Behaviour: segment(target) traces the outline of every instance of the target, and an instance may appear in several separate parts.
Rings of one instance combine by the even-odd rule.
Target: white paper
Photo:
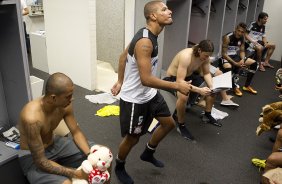
[[[232,78],[231,71],[227,72],[223,74],[216,76],[212,78],[213,80],[213,92],[217,92],[223,90],[232,88]]]

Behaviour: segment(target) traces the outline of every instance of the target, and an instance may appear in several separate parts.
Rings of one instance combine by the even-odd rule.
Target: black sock
[[[176,108],[172,116],[175,122],[177,122],[178,121],[177,112],[177,111]]]
[[[247,78],[245,83],[245,87],[246,87],[250,86],[252,79],[254,75],[255,74],[250,72],[247,74]]]
[[[164,167],[164,164],[160,161],[154,158],[153,154],[154,154],[156,146],[154,146],[147,144],[145,149],[143,153],[141,154],[140,159],[144,161],[150,162],[151,163],[157,167]]]
[[[135,182],[132,179],[127,173],[125,169],[125,161],[123,161],[117,158],[116,160],[115,173],[120,182],[124,184],[132,184]]]
[[[211,112],[206,112],[205,110],[205,114],[207,118],[208,118],[210,123],[213,123],[217,121],[212,117]]]
[[[178,127],[181,128],[185,128],[185,123],[181,123],[177,122]]]
[[[205,110],[205,115],[210,116],[211,116],[211,112],[206,112]]]

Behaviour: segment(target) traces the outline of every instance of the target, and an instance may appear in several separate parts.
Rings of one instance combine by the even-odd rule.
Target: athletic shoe
[[[234,94],[237,96],[241,97],[243,95],[241,91],[237,86],[235,89],[234,87]]]
[[[255,90],[250,86],[247,87],[243,86],[243,90],[246,91],[247,91],[253,94],[257,94],[257,91]]]
[[[191,141],[195,140],[195,139],[189,131],[185,126],[180,126],[182,125],[179,126],[178,124],[177,130],[183,138],[188,139],[186,140],[191,140]]]
[[[220,104],[220,105],[224,106],[228,106],[239,107],[239,105],[235,103],[231,100],[222,100]]]
[[[211,116],[213,115],[208,114],[204,114],[202,118],[203,121],[207,123],[209,123],[216,126],[220,127],[223,125]]]
[[[260,168],[265,168],[266,164],[266,160],[262,160],[257,158],[253,158],[252,161],[252,163],[256,166]]]

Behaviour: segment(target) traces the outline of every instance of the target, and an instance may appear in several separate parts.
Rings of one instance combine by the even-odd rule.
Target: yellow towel
[[[108,105],[104,107],[97,111],[96,114],[98,116],[104,117],[113,115],[118,116],[119,116],[120,112],[120,107],[116,105]]]

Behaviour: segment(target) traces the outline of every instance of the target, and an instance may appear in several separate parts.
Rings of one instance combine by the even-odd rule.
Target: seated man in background
[[[248,27],[247,32],[244,37],[247,39],[248,50],[253,48],[256,52],[256,59],[259,65],[259,70],[261,71],[265,71],[264,67],[275,68],[271,65],[270,65],[269,61],[275,49],[275,44],[271,43],[268,42],[266,38],[265,29],[265,25],[268,19],[268,14],[264,12],[261,12],[258,16],[258,20],[250,23]],[[265,62],[262,62],[262,58],[265,51],[266,53],[266,57],[264,61]]]
[[[247,67],[249,68],[246,81],[244,87],[243,85],[243,90],[246,91],[250,92],[252,94],[257,94],[257,91],[253,89],[250,85],[254,75],[257,69],[257,62],[254,60],[246,57],[245,52],[245,45],[244,34],[246,30],[246,24],[242,23],[239,23],[236,27],[235,31],[227,34],[223,36],[222,51],[222,58],[219,63],[219,66],[221,70],[225,73],[225,72],[232,71],[233,76],[232,81],[232,85],[235,95],[239,96],[243,95],[238,86],[235,82],[237,80],[234,78],[238,77],[239,70]]]
[[[48,78],[45,88],[45,95],[26,104],[23,108],[20,114],[19,130],[21,135],[20,142],[19,160],[23,170],[28,179],[31,184],[50,183],[54,183],[71,184],[71,178],[88,179],[88,175],[81,170],[72,169],[80,166],[82,161],[86,159],[90,151],[88,142],[85,136],[81,131],[74,117],[72,102],[73,96],[74,85],[71,79],[62,73],[55,73]],[[54,136],[53,132],[63,118],[72,135],[73,140],[67,137]]]
[[[198,93],[203,96],[206,96],[206,106],[205,113],[203,117],[203,120],[216,126],[222,127],[222,124],[213,118],[211,114],[212,107],[214,103],[215,99],[215,95],[210,93],[213,85],[209,67],[210,67],[210,57],[213,53],[214,49],[213,43],[209,40],[203,40],[197,45],[192,48],[188,48],[184,49],[178,53],[173,59],[170,65],[167,70],[167,76],[164,80],[181,82],[182,81],[192,81],[192,87],[190,92],[194,92]],[[189,92],[187,96],[177,92],[177,98],[176,107],[177,117],[174,117],[177,124],[177,129],[180,134],[186,139],[190,140],[194,140],[194,138],[186,127],[184,121],[186,104],[190,93]],[[200,71],[202,71],[204,79],[208,87],[199,87],[198,75],[200,74]]]

